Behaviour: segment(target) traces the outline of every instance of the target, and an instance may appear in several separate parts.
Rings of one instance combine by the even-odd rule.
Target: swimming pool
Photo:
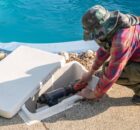
[[[106,7],[111,10],[120,10],[124,12],[131,13],[135,14],[140,16],[140,1],[138,0],[133,1],[129,0],[85,0],[31,0],[0,0],[0,42],[3,43],[17,41],[15,42],[42,43],[47,43],[62,42],[79,40],[83,39],[82,38],[81,17],[86,10],[93,5],[98,4],[100,4]]]

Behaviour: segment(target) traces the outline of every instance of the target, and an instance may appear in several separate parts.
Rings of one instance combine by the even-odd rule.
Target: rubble
[[[69,60],[70,56],[69,58],[69,53],[67,52],[61,52],[57,54],[61,55],[64,56],[64,57],[66,61]]]
[[[90,58],[91,56],[91,59],[94,55],[94,52],[91,50],[87,50],[89,51],[85,52],[85,57]]]
[[[91,50],[87,50],[86,52],[78,53],[74,52],[66,53],[67,52],[63,53],[59,53],[59,54],[64,56],[66,60],[67,63],[71,61],[76,61],[80,63],[88,70],[90,69],[92,64],[95,57],[95,52]],[[69,57],[70,58],[66,58],[65,55],[68,55]]]
[[[7,55],[6,53],[2,52],[0,52],[0,60],[4,59]]]

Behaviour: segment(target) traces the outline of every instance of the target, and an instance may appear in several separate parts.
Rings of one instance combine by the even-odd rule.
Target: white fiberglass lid
[[[52,73],[62,66],[65,62],[63,57],[56,54],[50,53],[36,49],[30,47],[24,46],[20,46],[14,51],[1,61],[0,62],[0,116],[6,117],[9,118],[13,116],[18,112],[21,107],[29,97],[33,96],[37,91],[39,89],[40,83],[41,82],[50,78]]]

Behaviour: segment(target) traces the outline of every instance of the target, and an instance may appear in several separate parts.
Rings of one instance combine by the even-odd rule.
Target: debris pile
[[[59,54],[65,57],[66,62],[75,61],[79,62],[80,63],[84,66],[85,66],[85,67],[88,71],[90,69],[94,59],[95,59],[95,55],[96,55],[94,51],[90,50],[86,50],[88,51],[80,53],[70,52],[72,53],[64,52],[60,52]]]

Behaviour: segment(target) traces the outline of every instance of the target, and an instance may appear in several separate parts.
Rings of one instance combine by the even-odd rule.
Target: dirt
[[[95,52],[92,51],[91,53],[91,49],[90,52],[86,51],[88,52],[76,53],[68,53],[69,57],[66,61],[66,62],[75,61],[79,62],[80,63],[88,70],[90,69],[92,65],[95,58],[95,54],[96,56]]]

